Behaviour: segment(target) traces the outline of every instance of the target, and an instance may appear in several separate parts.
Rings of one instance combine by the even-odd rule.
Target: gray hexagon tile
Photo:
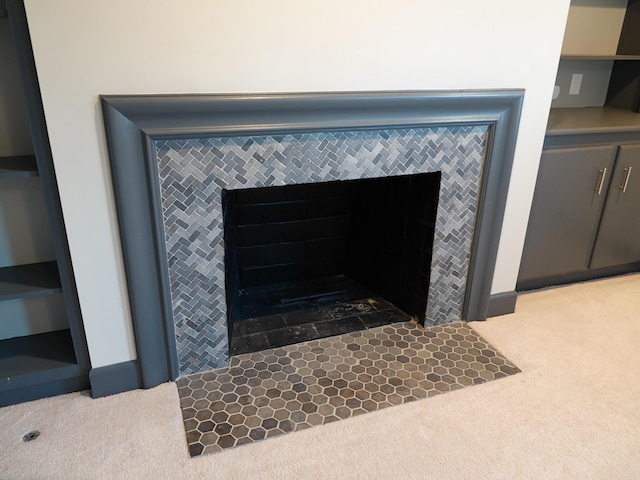
[[[521,371],[464,322],[424,328],[410,322],[402,322],[333,337],[232,357],[230,367],[184,377],[177,380],[187,440],[191,456],[205,454],[344,419],[391,406],[425,398],[514,374]]]

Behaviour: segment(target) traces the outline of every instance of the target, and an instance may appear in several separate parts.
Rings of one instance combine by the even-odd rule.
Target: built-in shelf
[[[640,136],[640,114],[623,108],[605,107],[584,107],[580,108],[551,108],[544,143],[544,148],[566,148],[574,146],[583,146],[587,144],[599,144],[615,142],[619,144],[632,143],[637,143]]]
[[[622,55],[615,54],[611,55],[561,55],[561,60],[599,60],[622,61],[640,61],[640,55]]]
[[[78,367],[74,351],[71,335],[69,329],[2,340],[0,342],[0,391],[16,388],[24,387],[45,381],[48,382],[64,378],[69,378],[78,375]]]
[[[603,133],[609,133],[640,130],[640,114],[628,110],[608,107],[586,107],[584,108],[553,108],[550,112],[547,128],[547,136],[574,134],[577,133],[588,133],[592,134]]]
[[[35,156],[31,155],[27,155],[25,156],[12,156],[0,157],[0,179],[7,179],[33,177],[39,176]]]
[[[0,301],[10,300],[56,294],[62,291],[56,261],[8,267],[0,268]]]
[[[553,108],[586,108],[596,106],[603,106],[629,110],[636,112],[640,111],[640,19],[640,0],[571,0],[558,71],[556,78],[556,93],[552,104]]]
[[[7,22],[0,40],[2,51],[16,53],[3,60],[0,72],[0,97],[15,96],[5,113],[16,122],[6,132],[9,143],[3,145],[5,152],[0,155],[0,190],[4,193],[2,209],[11,212],[8,225],[0,225],[1,248],[6,258],[15,258],[14,262],[7,261],[0,266],[0,327],[0,353],[0,407],[30,400],[88,389],[90,364],[74,279],[46,124],[32,49],[24,0],[0,0],[0,23]],[[33,242],[33,234],[52,237]],[[25,336],[9,338],[18,332]],[[40,259],[55,260],[37,263]],[[36,151],[38,156],[26,154]]]

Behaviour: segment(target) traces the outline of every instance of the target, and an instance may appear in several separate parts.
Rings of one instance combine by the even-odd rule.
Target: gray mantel
[[[149,388],[176,377],[177,371],[167,276],[167,264],[153,144],[156,140],[327,131],[470,125],[488,126],[487,150],[481,186],[463,316],[468,320],[486,318],[524,92],[520,90],[490,90],[484,91],[352,92],[328,93],[222,95],[141,95],[103,96],[102,101],[126,274],[142,387]]]

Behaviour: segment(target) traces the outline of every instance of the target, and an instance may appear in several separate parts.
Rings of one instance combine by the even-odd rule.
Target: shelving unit
[[[556,82],[559,94],[552,103],[516,289],[519,291],[640,271],[640,139],[640,0],[572,0]]]
[[[585,109],[604,108],[614,108],[636,112],[640,112],[640,0],[572,0],[556,82],[560,94],[552,103],[552,117],[554,110],[570,108],[571,112],[562,114],[565,118],[571,115],[578,118],[583,114]],[[614,115],[602,115],[603,121]]]
[[[3,62],[0,72],[0,123],[7,126],[0,134],[0,406],[88,388],[89,359],[71,264],[53,164],[23,2],[19,0],[0,0],[0,46]]]

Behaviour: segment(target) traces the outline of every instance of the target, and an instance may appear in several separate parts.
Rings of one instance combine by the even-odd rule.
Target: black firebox
[[[431,257],[440,183],[440,172],[424,174],[223,191],[226,293],[231,355],[260,350],[414,318],[423,324],[429,287]]]

